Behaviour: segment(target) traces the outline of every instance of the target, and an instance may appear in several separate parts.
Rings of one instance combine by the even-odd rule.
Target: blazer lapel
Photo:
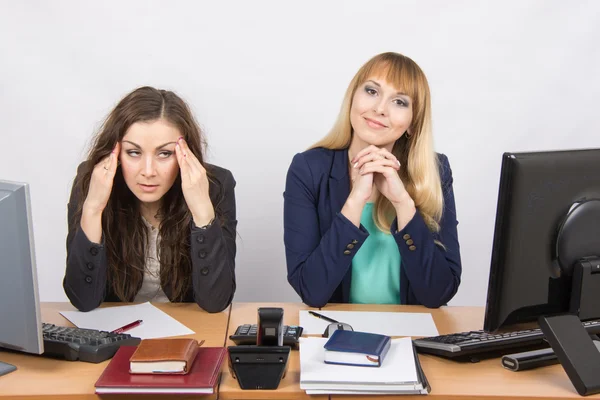
[[[329,179],[329,189],[331,213],[331,221],[335,218],[337,213],[340,212],[350,193],[350,181],[348,173],[348,149],[334,150],[333,162]],[[345,303],[349,302],[350,294],[352,269],[350,269],[343,279],[341,284],[342,288],[342,301]]]
[[[331,204],[332,218],[334,218],[336,213],[341,210],[350,192],[350,185],[348,173],[348,150],[346,149],[334,151],[333,161],[329,179],[329,192]]]

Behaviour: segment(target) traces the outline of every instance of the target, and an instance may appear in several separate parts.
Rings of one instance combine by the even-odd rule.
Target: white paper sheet
[[[339,322],[343,322],[351,325],[354,331],[374,333],[392,336],[418,336],[423,337],[438,336],[438,331],[430,313],[383,312],[328,311],[326,310],[316,310],[317,313],[331,318]],[[299,323],[304,329],[303,334],[322,334],[330,322],[324,320],[308,314],[308,310],[301,310],[299,316]]]
[[[415,395],[428,394],[427,390],[421,389],[412,391],[408,390],[402,391],[395,390],[387,391],[379,391],[345,390],[314,390],[305,390],[306,394],[311,395],[336,394],[341,395],[349,394],[370,395],[391,395],[395,394],[408,395]]]
[[[192,334],[196,333],[184,325],[148,302],[142,304],[102,308],[98,308],[90,312],[68,311],[59,312],[67,319],[76,326],[80,328],[95,329],[109,332],[124,326],[136,320],[142,320],[142,324],[125,332],[123,332],[142,339],[160,338]]]
[[[310,337],[308,338],[300,338],[300,362],[301,366],[300,387],[305,390],[361,390],[365,391],[416,390],[415,385],[419,384],[412,342],[410,338],[392,339],[391,346],[380,367],[363,367],[328,364],[324,363],[324,345],[328,339]]]

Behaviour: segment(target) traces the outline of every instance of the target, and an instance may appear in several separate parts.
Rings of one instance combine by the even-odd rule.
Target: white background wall
[[[295,301],[299,299],[287,282],[282,229],[283,190],[286,172],[292,157],[326,134],[336,117],[346,86],[359,67],[377,52],[396,51],[409,55],[424,69],[432,90],[436,150],[447,154],[453,167],[463,266],[462,285],[452,305],[485,305],[501,155],[505,151],[600,147],[598,100],[600,93],[600,1],[366,1],[113,1],[0,1],[0,179],[30,182],[41,300],[66,301],[61,284],[65,265],[66,205],[76,166],[83,160],[90,137],[118,100],[135,87],[149,85],[176,91],[191,104],[208,137],[208,159],[231,170],[238,182],[236,191],[240,235],[237,260],[238,301]]]

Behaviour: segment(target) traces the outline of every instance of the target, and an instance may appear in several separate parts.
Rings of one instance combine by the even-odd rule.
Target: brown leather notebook
[[[202,393],[208,394],[217,392],[216,387],[227,351],[224,347],[200,347],[188,374],[133,374],[129,373],[130,364],[129,360],[137,348],[132,346],[121,346],[109,363],[95,385],[97,395],[110,393],[129,394],[135,393],[142,394],[181,394]],[[132,397],[136,400],[143,397]]]
[[[143,339],[130,359],[130,373],[135,374],[187,374],[190,370],[198,352],[199,347],[204,341],[199,344],[197,340],[189,338],[178,338],[174,339]]]

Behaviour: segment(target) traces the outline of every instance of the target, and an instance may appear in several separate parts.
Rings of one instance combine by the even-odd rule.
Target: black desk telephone
[[[258,324],[245,324],[237,327],[236,332],[228,337],[237,345],[255,345],[257,342],[257,334]],[[282,327],[283,333],[283,346],[289,346],[298,349],[298,341],[302,334],[303,328],[299,326],[289,326],[285,325]]]
[[[228,347],[229,357],[229,368],[233,377],[237,380],[242,389],[277,389],[280,382],[285,376],[287,369],[289,355],[292,345],[296,346],[303,330],[300,326],[283,326],[283,308],[268,308],[264,307],[258,309],[258,325],[245,324],[238,327],[230,339],[239,345]]]

